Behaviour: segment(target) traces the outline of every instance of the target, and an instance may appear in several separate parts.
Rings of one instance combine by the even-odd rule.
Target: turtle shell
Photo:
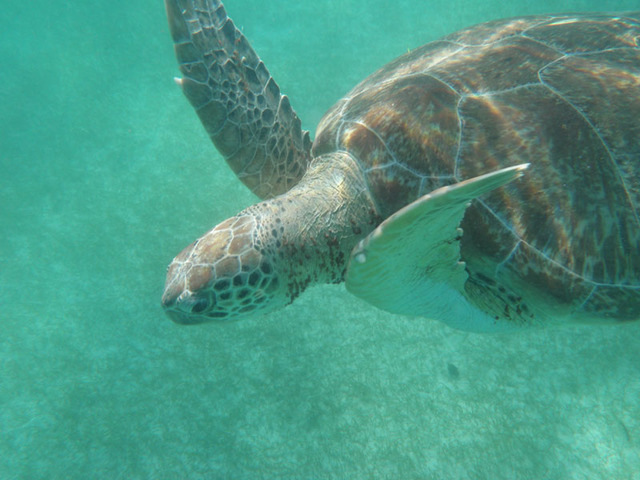
[[[380,212],[384,217],[434,189],[507,166],[531,162],[525,177],[472,203],[462,222],[461,254],[469,272],[468,290],[492,288],[500,295],[517,296],[522,292],[533,293],[562,313],[592,318],[639,319],[640,301],[640,11],[623,15],[575,15],[526,17],[490,22],[466,29],[407,53],[371,75],[338,102],[321,120],[312,150],[314,157],[337,150],[346,150],[361,162]]]

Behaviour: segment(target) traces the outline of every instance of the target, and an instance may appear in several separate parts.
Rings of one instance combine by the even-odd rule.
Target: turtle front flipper
[[[309,164],[311,143],[308,132],[302,130],[300,120],[262,62],[244,36],[227,16],[222,2],[215,0],[164,0],[176,54],[183,77],[178,82],[197,113],[214,144],[243,183],[261,198],[268,198],[285,192],[301,178]]]
[[[507,168],[435,190],[398,211],[383,222],[354,248],[351,254],[346,276],[346,286],[350,292],[379,308],[393,313],[434,318],[468,330],[487,330],[481,323],[492,322],[492,318],[477,309],[462,296],[467,276],[464,263],[460,261],[460,241],[462,232],[459,227],[466,209],[472,199],[506,184],[522,175],[528,164]]]

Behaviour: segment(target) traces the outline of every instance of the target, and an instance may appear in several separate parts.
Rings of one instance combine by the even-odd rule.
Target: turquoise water
[[[218,222],[256,201],[221,161],[188,104],[170,78],[178,73],[161,1],[59,2],[34,0],[26,4],[5,2],[0,40],[0,322],[0,478],[157,479],[366,479],[531,479],[640,478],[640,325],[562,329],[489,336],[458,332],[436,322],[393,316],[379,311],[348,295],[343,286],[316,286],[282,312],[231,324],[180,327],[167,320],[159,305],[166,265],[180,249]],[[469,0],[407,1],[341,1],[229,0],[226,8],[252,42],[303,120],[304,127],[313,131],[324,111],[362,78],[398,54],[463,26],[499,17],[542,12],[637,9],[636,1],[473,2]]]

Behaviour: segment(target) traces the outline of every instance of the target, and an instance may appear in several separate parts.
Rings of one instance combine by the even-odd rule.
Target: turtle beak
[[[177,302],[178,297],[183,293],[183,290],[176,282],[166,285],[161,301],[162,305],[165,309],[169,309],[175,306]]]
[[[202,323],[208,321],[207,317],[199,314],[210,306],[207,299],[201,296],[196,292],[192,292],[185,288],[184,282],[173,279],[168,279],[161,301],[163,307],[168,316],[175,322],[181,324],[189,325]]]
[[[211,300],[207,292],[206,287],[211,277],[211,271],[208,267],[198,265],[194,266],[192,257],[195,244],[190,245],[177,255],[168,268],[164,292],[161,301],[163,307],[168,316],[175,322],[181,324],[197,324],[210,320],[202,313],[210,307]]]
[[[174,284],[168,285],[162,297],[162,305],[167,315],[176,323],[186,325],[190,325],[203,323],[209,320],[206,316],[198,315],[198,312],[205,310],[208,306],[207,300],[185,290]]]

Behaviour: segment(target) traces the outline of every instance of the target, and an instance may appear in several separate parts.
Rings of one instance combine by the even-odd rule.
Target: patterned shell
[[[364,164],[376,202],[385,216],[435,188],[511,165],[532,163],[524,178],[471,204],[462,223],[461,256],[467,263],[471,286],[490,287],[503,296],[524,289],[557,306],[558,313],[581,313],[620,320],[637,319],[640,304],[640,11],[618,16],[597,15],[537,16],[490,22],[463,30],[402,56],[367,78],[331,109],[321,121],[313,148],[314,157],[337,149],[349,151]]]

